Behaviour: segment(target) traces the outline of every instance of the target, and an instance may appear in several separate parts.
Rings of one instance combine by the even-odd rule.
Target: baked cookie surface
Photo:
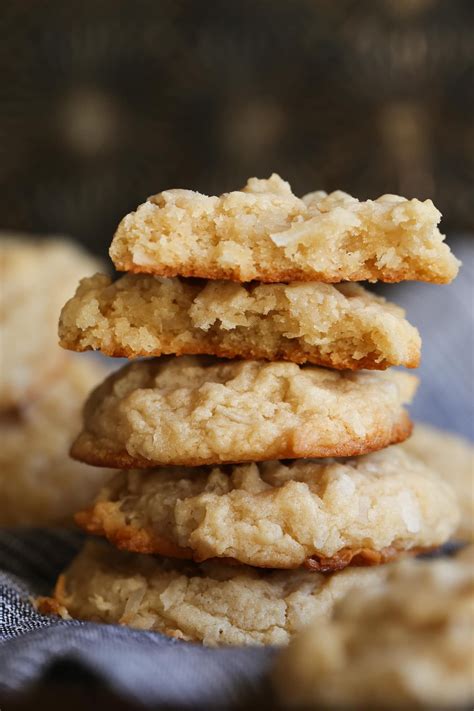
[[[329,615],[336,600],[357,586],[369,586],[385,575],[385,568],[350,569],[330,576],[307,571],[260,571],[246,566],[226,565],[222,563],[205,563],[201,565],[117,551],[106,543],[90,540],[56,584],[54,597],[39,600],[41,612],[107,623],[117,623],[141,629],[154,631],[185,640],[202,642],[207,645],[283,644],[311,618]]]
[[[144,468],[166,464],[192,466],[217,463],[306,457],[351,456],[379,449],[406,438],[411,430],[411,423],[403,405],[411,400],[418,382],[414,376],[394,371],[377,372],[363,371],[354,372],[329,370],[311,366],[303,367],[287,362],[269,363],[261,361],[217,361],[212,358],[184,356],[132,363],[106,379],[91,395],[85,406],[83,430],[73,445],[72,453],[77,459],[93,464],[126,468]]]
[[[416,423],[412,435],[403,445],[406,450],[420,459],[440,474],[440,476],[450,484],[456,493],[461,511],[461,518],[459,526],[455,534],[457,538],[468,541],[474,541],[474,445],[467,440],[459,436],[422,423]]]
[[[407,550],[431,548],[446,542],[458,523],[459,513],[453,492],[448,485],[422,463],[395,446],[376,453],[345,461],[298,460],[289,465],[279,462],[196,469],[164,468],[155,470],[120,472],[107,483],[92,507],[76,516],[76,521],[90,533],[105,536],[118,547],[134,551],[189,558],[200,561],[212,558],[230,558],[248,565],[273,568],[294,568],[302,566],[324,571],[341,569],[350,564],[371,565],[386,561]]]
[[[61,345],[74,351],[99,350],[108,355],[130,357],[208,353],[215,356],[305,362],[340,369],[384,369],[392,365],[415,367],[419,364],[421,341],[418,331],[405,320],[403,310],[355,284],[334,285],[321,283],[257,284],[245,286],[231,281],[204,281],[162,278],[144,275],[126,275],[113,282],[109,277],[98,274],[81,282],[74,297],[63,307],[59,328]]]
[[[0,419],[0,526],[72,524],[73,514],[90,502],[111,475],[113,471],[89,467],[69,458],[70,444],[79,427],[83,402],[90,390],[103,377],[105,370],[87,359],[67,355],[63,366],[54,379],[46,385],[33,401],[20,410],[3,415]]]
[[[292,193],[290,185],[274,173],[267,181],[251,178],[243,189],[217,196],[208,196],[188,190],[167,190],[150,198],[122,220],[115,234],[110,250],[112,260],[119,271],[151,273],[163,276],[195,276],[204,278],[270,282],[311,281],[330,282],[372,280],[395,282],[408,279],[442,283],[451,281],[457,274],[459,263],[452,254],[437,226],[441,216],[431,201],[408,200],[394,195],[384,195],[376,200],[362,202],[339,190],[328,195],[322,191],[311,193],[300,199]]]
[[[0,371],[0,410],[12,409],[31,399],[61,369],[65,355],[58,346],[57,326],[60,310],[66,299],[71,296],[74,283],[83,276],[96,270],[98,264],[84,252],[65,240],[53,239],[40,240],[31,236],[7,236],[0,234],[0,347],[2,359]]]
[[[332,708],[388,709],[417,708],[455,709],[470,708],[474,699],[473,656],[474,622],[474,559],[471,549],[460,554],[457,558],[432,561],[412,561],[387,567],[387,580],[347,595],[335,608],[332,618],[316,620],[301,633],[278,658],[273,681],[284,706],[309,709]]]

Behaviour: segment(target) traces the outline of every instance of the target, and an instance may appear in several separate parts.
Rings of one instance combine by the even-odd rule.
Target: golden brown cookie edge
[[[245,565],[259,569],[269,569],[291,570],[302,568],[321,573],[331,573],[342,570],[347,567],[368,567],[381,565],[393,561],[405,554],[415,555],[433,550],[439,546],[422,547],[416,545],[408,548],[395,545],[387,546],[379,550],[366,547],[349,548],[345,546],[330,557],[315,554],[306,558],[301,564],[284,566],[276,559],[257,565],[234,558],[213,556],[205,557],[199,556],[197,552],[189,548],[182,548],[165,538],[156,534],[151,527],[140,528],[127,524],[117,502],[98,502],[86,510],[78,513],[75,518],[77,524],[88,533],[105,538],[118,549],[134,553],[156,555],[173,558],[192,560],[196,563],[202,563],[208,561],[237,565]]]
[[[316,347],[312,353],[289,343],[289,347],[270,352],[268,349],[246,348],[244,341],[240,350],[223,347],[216,343],[208,342],[202,345],[198,344],[177,348],[165,348],[145,350],[138,350],[123,346],[102,346],[98,349],[93,349],[89,346],[82,346],[77,339],[69,340],[63,337],[60,342],[62,348],[76,352],[85,352],[91,350],[98,350],[107,357],[132,359],[146,357],[159,357],[165,355],[210,355],[227,359],[262,360],[273,362],[286,361],[301,365],[307,363],[318,366],[339,370],[377,370],[382,371],[394,366],[403,366],[411,369],[419,367],[421,353],[421,349],[414,346],[410,348],[408,357],[403,361],[396,361],[385,359],[378,362],[374,356],[369,355],[361,359],[328,357],[318,355]]]
[[[402,269],[398,270],[380,269],[375,276],[367,267],[360,269],[349,274],[343,274],[332,276],[309,268],[303,269],[296,268],[271,271],[260,269],[253,274],[250,279],[242,279],[238,270],[230,268],[226,269],[218,268],[202,267],[191,262],[183,263],[178,267],[171,267],[163,264],[149,265],[137,265],[128,257],[114,255],[112,260],[117,271],[138,274],[150,274],[155,276],[170,277],[180,276],[187,278],[192,277],[215,280],[226,280],[244,283],[255,280],[265,283],[282,283],[318,281],[324,283],[339,283],[345,281],[355,282],[362,281],[381,281],[387,283],[397,283],[403,281],[412,280],[438,284],[448,284],[457,276],[458,268],[454,268],[442,275],[427,269]]]
[[[244,458],[185,458],[172,460],[151,460],[135,455],[131,455],[125,450],[116,451],[95,446],[94,437],[86,431],[82,431],[73,443],[69,454],[75,459],[94,466],[122,469],[147,469],[163,466],[181,466],[190,467],[231,464],[288,459],[315,458],[331,458],[350,457],[364,455],[404,441],[410,436],[413,425],[407,412],[403,411],[399,420],[388,433],[383,427],[360,440],[349,440],[335,447],[313,444],[306,438],[311,436],[310,432],[298,433],[286,441],[286,446],[271,451],[264,455],[255,456],[251,454]]]

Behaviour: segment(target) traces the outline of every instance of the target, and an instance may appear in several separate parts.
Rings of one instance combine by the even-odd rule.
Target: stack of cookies
[[[110,542],[90,541],[57,585],[54,598],[41,601],[42,609],[82,618],[123,623],[209,644],[283,643],[311,616],[325,614],[349,587],[368,585],[370,576],[384,576],[384,567],[372,567],[405,553],[430,549],[446,542],[458,525],[459,511],[452,488],[420,460],[395,444],[409,437],[412,425],[404,406],[412,400],[418,379],[389,366],[417,367],[421,343],[418,331],[405,320],[403,310],[351,282],[358,280],[450,282],[459,268],[437,227],[441,215],[431,203],[389,195],[363,203],[344,193],[311,193],[301,199],[275,174],[268,180],[251,179],[243,190],[212,197],[186,190],[169,190],[153,197],[122,220],[109,251],[117,270],[127,273],[113,282],[102,274],[83,281],[60,315],[60,344],[73,351],[98,350],[110,356],[153,357],[128,364],[93,391],[85,406],[83,429],[72,446],[72,456],[85,463],[122,469],[76,519],[82,528]]]

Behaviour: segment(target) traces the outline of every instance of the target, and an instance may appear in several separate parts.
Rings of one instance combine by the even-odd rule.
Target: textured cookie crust
[[[468,541],[474,541],[474,445],[468,441],[458,436],[421,423],[416,423],[412,436],[403,445],[406,451],[416,456],[441,475],[452,487],[456,493],[461,511],[461,519],[460,524],[455,534],[457,538]]]
[[[112,471],[93,468],[71,460],[68,453],[71,442],[79,427],[83,402],[90,390],[104,374],[104,370],[88,359],[66,355],[64,366],[33,402],[16,412],[3,415],[0,420],[0,526],[23,525],[49,525],[61,523],[72,523],[73,514],[90,502],[111,475]]]
[[[310,709],[330,708],[393,709],[417,708],[452,709],[471,708],[474,698],[473,655],[474,623],[474,558],[471,551],[463,552],[458,558],[433,561],[412,561],[387,567],[388,581],[359,590],[355,590],[337,605],[332,620],[316,620],[298,635],[278,659],[273,679],[283,706]]]
[[[84,411],[84,428],[72,448],[73,457],[92,464],[130,468],[141,468],[165,464],[191,466],[229,462],[324,456],[351,456],[379,449],[406,438],[411,430],[411,423],[403,407],[413,396],[418,381],[414,376],[395,371],[375,372],[364,371],[354,372],[328,370],[312,366],[302,367],[288,362],[268,363],[261,361],[223,361],[202,357],[184,356],[180,358],[164,358],[130,364],[111,376],[91,394]]]
[[[394,282],[409,279],[442,283],[451,281],[457,274],[459,263],[452,254],[437,226],[441,216],[431,201],[408,200],[394,195],[384,195],[375,200],[362,202],[339,190],[328,195],[321,191],[308,194],[301,199],[293,194],[288,183],[274,173],[268,180],[250,179],[244,189],[217,196],[208,196],[188,190],[167,190],[150,198],[122,220],[111,244],[110,255],[118,271],[151,273],[163,276],[192,276],[240,281],[258,280],[265,282],[310,281],[330,282],[367,280]]]
[[[95,271],[98,264],[83,252],[67,241],[49,239],[42,241],[38,239],[0,235],[0,351],[1,355],[0,380],[0,411],[14,408],[32,399],[62,366],[64,354],[57,344],[57,324],[61,307],[73,291],[73,285],[82,277]]]
[[[295,568],[304,564],[324,570],[339,569],[350,563],[373,564],[389,556],[383,552],[391,549],[393,557],[401,551],[440,545],[450,537],[459,519],[458,507],[451,488],[420,461],[396,446],[348,461],[297,460],[290,465],[274,462],[199,469],[165,468],[155,470],[120,472],[106,485],[92,507],[76,516],[76,521],[89,532],[105,536],[118,547],[134,551],[192,558],[197,561],[218,557],[231,558],[248,565],[277,568]]]
[[[328,616],[337,600],[351,590],[359,586],[370,586],[383,577],[387,568],[350,569],[330,576],[307,571],[261,571],[244,566],[226,565],[222,563],[206,563],[201,565],[120,552],[102,542],[90,541],[58,581],[53,598],[41,599],[38,604],[41,612],[108,623],[115,623],[158,632],[181,639],[200,642],[210,646],[252,644],[283,644],[311,618]]]
[[[221,357],[276,360],[287,360],[300,363],[306,362],[339,369],[384,369],[392,365],[415,367],[419,364],[421,341],[417,330],[405,320],[403,310],[355,284],[334,285],[318,283],[270,284],[244,286],[231,281],[201,281],[163,278],[144,275],[126,275],[114,282],[107,276],[98,274],[82,281],[75,295],[63,308],[59,328],[60,342],[63,347],[78,351],[99,350],[108,355],[126,357],[195,354],[205,353]]]

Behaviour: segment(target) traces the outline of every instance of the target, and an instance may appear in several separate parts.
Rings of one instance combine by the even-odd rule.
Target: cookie
[[[191,276],[247,282],[253,280],[265,282],[314,281],[332,282],[365,280],[395,282],[410,279],[440,283],[450,282],[457,274],[459,263],[452,254],[437,226],[442,216],[430,200],[422,201],[389,195],[362,202],[339,190],[330,194],[320,191],[299,198],[293,194],[289,184],[274,173],[267,181],[251,178],[244,189],[217,196],[208,196],[189,190],[167,190],[150,198],[122,220],[113,239],[109,254],[118,270],[167,276]]]
[[[115,623],[162,633],[172,637],[203,643],[208,646],[283,644],[311,618],[328,616],[336,600],[358,586],[369,586],[385,575],[384,569],[350,569],[330,576],[307,571],[262,571],[247,567],[214,563],[200,565],[118,551],[104,543],[91,540],[59,579],[53,597],[39,600],[38,605],[41,612],[107,623]]]
[[[414,708],[447,709],[471,708],[474,701],[473,652],[474,626],[474,559],[471,550],[454,559],[442,559],[435,561],[412,561],[387,567],[387,581],[356,590],[344,597],[336,607],[332,618],[315,620],[279,655],[273,678],[282,706],[309,709],[333,708],[390,709]]]
[[[459,510],[452,489],[420,461],[395,446],[376,453],[345,461],[323,460],[298,460],[290,464],[273,462],[198,469],[170,468],[142,471],[119,472],[107,483],[92,507],[76,516],[76,522],[90,533],[105,536],[118,547],[133,551],[194,559],[198,562],[213,558],[229,558],[248,565],[273,568],[294,568],[302,566],[324,571],[341,569],[349,564],[370,565],[386,561],[407,550],[432,548],[443,543],[452,535],[459,518]]]
[[[269,363],[261,361],[219,361],[211,358],[184,356],[131,363],[111,376],[92,393],[85,406],[83,430],[73,445],[72,454],[78,459],[92,464],[125,468],[145,468],[165,464],[191,466],[217,463],[306,457],[349,456],[379,449],[406,438],[411,430],[411,422],[402,405],[411,400],[417,385],[416,377],[401,372],[337,371],[285,362]]]
[[[461,540],[474,541],[474,445],[467,440],[448,432],[417,422],[412,435],[403,445],[407,451],[418,457],[430,467],[439,473],[453,488],[457,496],[461,512],[461,521],[455,535]]]
[[[65,363],[54,379],[45,386],[35,400],[20,410],[4,414],[0,419],[0,436],[2,444],[0,448],[0,526],[25,525],[55,525],[61,523],[72,523],[73,514],[89,503],[112,474],[110,470],[96,469],[71,460],[68,453],[71,442],[79,426],[83,401],[90,390],[104,374],[104,370],[87,358],[77,358],[66,354]]]
[[[57,324],[61,307],[73,291],[73,284],[81,277],[96,270],[98,263],[66,240],[58,240],[7,236],[0,235],[0,276],[2,287],[0,291],[0,345],[2,357],[0,372],[0,411],[6,411],[22,405],[36,395],[56,374],[63,366],[64,354],[57,344]]]
[[[170,354],[209,354],[222,357],[306,362],[339,369],[384,369],[392,365],[418,367],[421,341],[417,330],[405,320],[403,310],[355,284],[332,285],[319,283],[269,284],[243,285],[228,281],[203,281],[163,278],[144,275],[125,275],[113,283],[109,277],[98,274],[82,281],[75,295],[62,310],[59,329],[61,346],[74,351],[99,350],[108,355],[131,357]]]

